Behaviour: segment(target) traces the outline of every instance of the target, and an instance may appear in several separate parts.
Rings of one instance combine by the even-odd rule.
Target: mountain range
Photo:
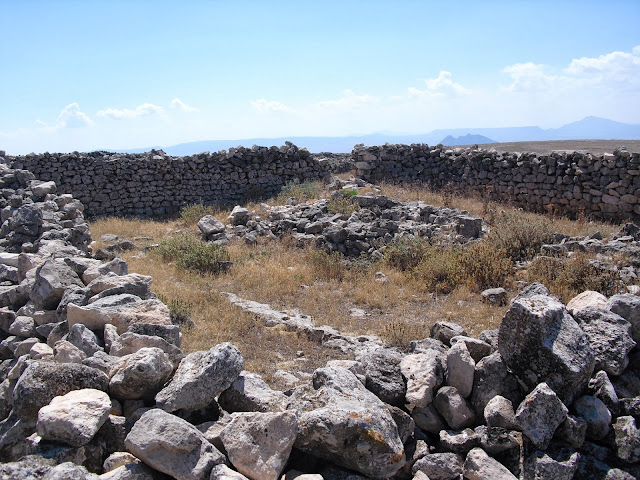
[[[537,126],[519,127],[439,129],[423,134],[406,134],[376,133],[360,136],[330,137],[304,137],[258,138],[227,140],[211,140],[191,142],[170,146],[160,146],[122,150],[129,153],[141,153],[154,149],[162,149],[168,154],[176,156],[190,155],[206,151],[212,152],[239,146],[250,147],[254,145],[269,146],[280,145],[289,140],[299,147],[305,147],[313,153],[323,152],[344,153],[351,152],[355,144],[382,145],[386,143],[401,143],[405,144],[418,143],[434,144],[443,143],[450,135],[455,143],[448,143],[452,145],[499,142],[605,139],[640,139],[640,125],[622,123],[598,117],[590,116],[558,128],[544,129]],[[489,141],[465,141],[468,134],[470,139],[484,137]]]

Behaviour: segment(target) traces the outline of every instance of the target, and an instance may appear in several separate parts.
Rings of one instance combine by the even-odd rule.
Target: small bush
[[[344,278],[347,268],[343,256],[337,252],[328,252],[321,250],[312,249],[307,252],[307,258],[313,267],[319,278],[329,281],[333,280],[342,281]]]
[[[446,294],[452,292],[464,279],[464,273],[462,263],[462,253],[458,250],[439,247],[432,247],[426,251],[417,267],[414,270],[414,276],[423,282],[426,289],[431,292]]]
[[[196,225],[199,220],[203,217],[207,215],[214,215],[217,213],[217,209],[213,206],[206,206],[201,203],[188,205],[181,209],[180,214],[180,219],[183,224],[190,226]]]
[[[318,184],[311,182],[306,182],[300,183],[300,179],[294,179],[283,186],[277,198],[281,202],[286,202],[290,197],[294,197],[299,201],[308,201],[316,199],[320,197],[322,193],[322,189]]]
[[[429,329],[423,324],[409,322],[403,319],[394,319],[389,322],[384,324],[379,332],[379,336],[390,346],[391,346],[403,349],[407,349],[410,341],[422,339],[429,336]]]
[[[180,233],[166,238],[161,241],[157,249],[157,253],[165,260],[170,261],[175,261],[178,267],[203,273],[218,273],[225,270],[229,259],[229,255],[225,247],[210,243],[203,242],[194,233]]]
[[[603,269],[593,264],[586,253],[577,253],[567,258],[561,258],[540,256],[533,260],[525,275],[527,282],[539,282],[545,285],[553,295],[557,296],[565,303],[575,296],[586,290],[593,290],[601,293],[606,296],[610,296],[618,292],[621,286],[621,282],[616,271]]]
[[[352,197],[357,195],[358,193],[358,191],[354,189],[342,189],[337,192],[341,195],[348,197]]]
[[[489,243],[480,241],[473,244],[465,249],[460,259],[461,265],[461,274],[465,279],[469,289],[475,291],[480,291],[489,288],[505,286],[505,283],[513,271],[513,263],[507,254],[506,251],[495,247]]]
[[[542,245],[553,241],[552,223],[549,219],[539,216],[525,215],[520,212],[508,213],[504,212],[498,216],[485,241],[496,249],[504,251],[508,257],[514,261],[518,261],[532,259],[539,251]]]
[[[432,247],[428,239],[421,237],[407,236],[397,237],[388,244],[384,249],[383,253],[385,263],[402,271],[411,271],[419,265],[424,256]]]
[[[350,215],[352,213],[360,210],[359,204],[351,196],[339,194],[334,196],[329,202],[327,206],[328,212],[332,214]]]
[[[157,296],[161,301],[167,305],[170,311],[170,318],[173,324],[185,328],[190,328],[194,326],[194,323],[191,317],[192,313],[192,304],[179,298],[168,298],[164,295],[161,294]]]

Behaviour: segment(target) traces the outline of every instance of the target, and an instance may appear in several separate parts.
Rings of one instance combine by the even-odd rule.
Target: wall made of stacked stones
[[[387,145],[381,146],[356,146],[351,154],[359,177],[371,182],[387,181],[394,182],[421,182],[436,188],[454,188],[460,191],[472,191],[483,194],[496,201],[507,202],[524,209],[541,212],[551,212],[574,217],[584,215],[594,218],[614,220],[640,219],[640,154],[623,151],[600,155],[577,152],[569,153],[561,152],[544,155],[533,153],[501,153],[491,150],[465,149],[461,148],[449,149],[424,144],[402,145]]]
[[[277,194],[283,185],[295,179],[302,181],[321,179],[327,175],[327,165],[313,159],[307,150],[288,144],[281,147],[266,147],[240,148],[182,157],[172,157],[156,151],[143,154],[113,154],[104,152],[61,154],[34,154],[16,157],[7,157],[7,161],[15,168],[25,169],[34,173],[38,180],[55,180],[60,193],[70,193],[85,205],[85,215],[90,217],[118,215],[143,217],[160,216],[175,213],[185,205],[197,203],[237,203],[248,198],[255,198]]]

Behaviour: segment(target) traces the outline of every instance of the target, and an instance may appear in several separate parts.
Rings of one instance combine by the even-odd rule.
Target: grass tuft
[[[212,243],[203,242],[197,235],[191,232],[182,232],[163,239],[160,243],[155,251],[166,261],[175,261],[178,267],[203,273],[218,273],[225,270],[229,259],[229,255],[226,248]]]
[[[323,190],[319,183],[313,182],[306,182],[300,183],[300,179],[294,179],[283,186],[277,198],[279,202],[285,203],[290,197],[295,197],[300,202],[314,200],[320,198],[322,195]]]
[[[216,207],[209,205],[205,205],[201,203],[188,205],[181,209],[180,214],[180,220],[184,225],[189,226],[195,226],[199,220],[203,217],[207,215],[211,215],[215,216],[218,212],[218,209]]]

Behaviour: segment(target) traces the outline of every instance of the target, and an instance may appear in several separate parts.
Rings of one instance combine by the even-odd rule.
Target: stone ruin
[[[117,258],[104,262],[92,257],[89,247],[91,237],[83,215],[83,204],[67,194],[57,194],[56,183],[37,181],[31,173],[0,164],[1,196],[8,202],[1,212],[0,245],[0,462],[0,478],[43,479],[296,479],[300,480],[339,479],[631,479],[640,476],[640,433],[637,427],[640,409],[640,297],[628,293],[607,298],[587,291],[564,305],[539,284],[528,285],[514,298],[499,327],[472,339],[460,326],[449,322],[435,322],[429,338],[413,340],[405,353],[370,337],[345,337],[329,327],[315,326],[312,319],[275,312],[266,306],[229,296],[230,300],[273,325],[283,322],[326,346],[353,354],[351,360],[334,360],[315,371],[310,381],[284,392],[271,389],[259,376],[243,369],[242,354],[229,342],[186,355],[181,349],[181,333],[166,307],[151,291],[152,278],[128,272],[127,263]],[[297,233],[300,223],[316,221],[303,215],[294,223]],[[326,240],[328,225],[317,233]],[[410,211],[418,212],[424,206],[412,204]]]

